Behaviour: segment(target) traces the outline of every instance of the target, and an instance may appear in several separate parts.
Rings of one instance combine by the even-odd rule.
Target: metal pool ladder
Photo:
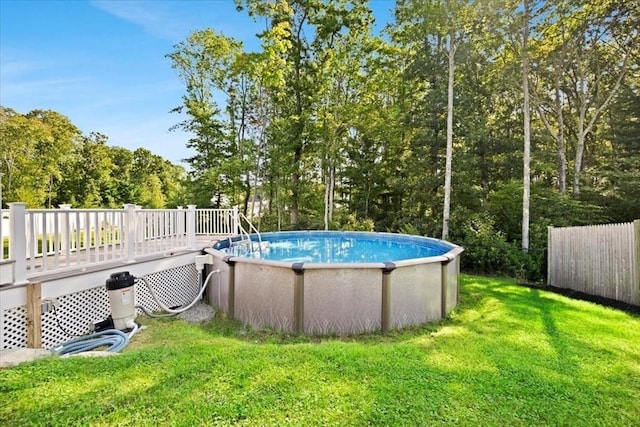
[[[239,216],[238,227],[239,227],[241,239],[238,241],[232,241],[231,235],[229,238],[229,248],[234,247],[240,247],[247,246],[247,252],[251,254],[260,253],[262,256],[262,251],[264,246],[262,241],[260,232],[255,227],[252,223],[244,214],[240,213]],[[242,226],[242,221],[240,220],[244,220],[248,224],[249,230],[253,231],[257,235],[258,241],[256,242],[253,241],[248,231]]]

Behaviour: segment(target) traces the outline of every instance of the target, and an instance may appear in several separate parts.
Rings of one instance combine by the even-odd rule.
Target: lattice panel
[[[42,321],[42,342],[43,348],[50,348],[60,343],[67,341],[72,338],[67,334],[76,335],[83,335],[91,332],[93,328],[94,323],[104,320],[110,313],[109,303],[106,288],[103,286],[59,297],[57,299],[59,303],[55,311],[51,311],[43,314]],[[67,332],[65,333],[62,328]]]
[[[7,349],[18,348],[27,346],[27,329],[26,306],[23,306],[8,310],[5,310],[2,314],[3,319],[2,326],[2,338],[1,349]]]
[[[82,335],[90,332],[96,322],[104,320],[110,313],[108,294],[104,285],[95,288],[58,297],[58,303],[56,309],[42,315],[42,342],[43,348],[50,348],[72,338],[63,331],[60,326],[72,335]],[[160,300],[166,305],[170,307],[185,305],[193,300],[199,291],[199,276],[194,264],[150,274],[145,277]],[[27,332],[26,305],[1,312],[2,320],[2,340],[0,348],[5,349],[27,347]],[[136,297],[136,305],[140,305],[151,311],[156,311],[160,309],[152,298],[145,284],[138,280],[135,287]]]
[[[152,274],[145,276],[149,284],[160,301],[168,307],[182,306],[190,302],[195,298],[199,291],[199,276],[194,264]],[[160,308],[153,299],[145,284],[142,280],[138,280],[135,287],[136,295],[136,305],[140,305],[150,311],[158,311]]]

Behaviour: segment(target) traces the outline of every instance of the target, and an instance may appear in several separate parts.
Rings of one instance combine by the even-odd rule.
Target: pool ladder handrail
[[[262,256],[262,241],[260,232],[256,228],[248,218],[243,214],[239,213],[238,227],[240,231],[241,241],[244,241],[246,236],[251,254],[255,252],[253,242],[249,233],[245,229],[242,225],[241,220],[245,220],[248,225],[250,230],[253,230],[257,236],[258,240],[258,250]],[[232,242],[231,237],[229,237],[229,242],[231,247]]]

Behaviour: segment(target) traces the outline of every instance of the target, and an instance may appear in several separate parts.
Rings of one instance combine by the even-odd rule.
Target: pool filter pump
[[[134,320],[136,316],[135,299],[134,285],[135,283],[135,277],[127,272],[118,272],[110,275],[106,282],[106,289],[108,293],[111,311],[111,317],[114,329],[124,330],[132,328],[135,324]]]

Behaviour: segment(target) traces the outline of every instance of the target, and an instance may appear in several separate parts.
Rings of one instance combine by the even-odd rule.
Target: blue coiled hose
[[[130,336],[117,329],[110,329],[73,339],[58,345],[50,351],[56,355],[76,354],[95,349],[100,347],[107,346],[105,351],[110,352],[120,352],[127,346]]]

